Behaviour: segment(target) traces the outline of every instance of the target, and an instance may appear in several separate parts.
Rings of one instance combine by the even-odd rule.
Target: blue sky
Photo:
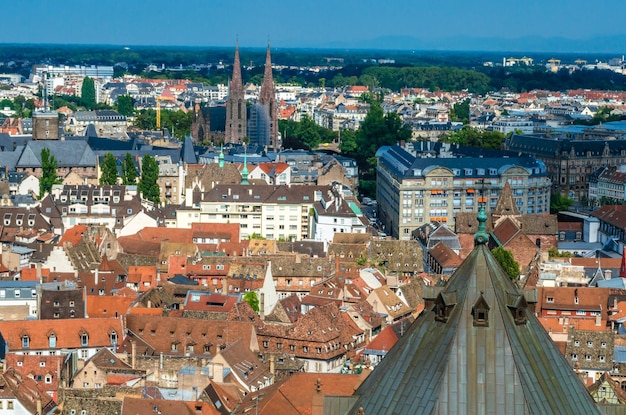
[[[366,46],[370,40],[385,38],[380,44],[393,46],[395,37],[425,40],[437,48],[438,39],[455,37],[513,39],[531,36],[548,38],[585,39],[600,36],[626,36],[626,26],[623,21],[626,11],[626,2],[619,0],[570,0],[566,2],[554,0],[467,0],[463,1],[451,0],[377,0],[180,0],[31,0],[2,2],[3,20],[0,43],[50,43],[201,46],[233,46],[237,37],[242,47],[262,47],[270,39],[273,47],[324,47],[357,44]]]

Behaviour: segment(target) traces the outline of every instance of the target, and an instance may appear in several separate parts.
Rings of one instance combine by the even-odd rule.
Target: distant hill
[[[626,52],[626,35],[607,36],[584,39],[571,39],[556,37],[547,37],[536,36],[505,39],[501,38],[487,38],[460,36],[441,38],[422,38],[407,36],[384,36],[371,39],[334,41],[322,44],[305,46],[319,48],[362,49],[423,50],[459,51],[488,51],[531,52],[586,53],[610,53],[622,55]],[[286,47],[302,47],[302,45],[292,45],[282,45]]]

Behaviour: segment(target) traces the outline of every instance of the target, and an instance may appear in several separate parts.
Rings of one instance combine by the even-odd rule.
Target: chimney
[[[221,279],[222,283],[222,294],[227,295],[228,295],[228,279],[229,278],[225,277]]]
[[[136,369],[136,359],[137,347],[136,342],[137,341],[133,340],[131,342],[131,367],[133,370]]]
[[[264,316],[265,304],[265,295],[262,291],[260,295],[259,309],[261,322],[262,321],[264,321],[265,315]]]
[[[97,287],[98,283],[99,271],[97,267],[94,272],[94,283]]]
[[[612,270],[605,270],[604,274],[604,278],[607,280],[612,279]]]
[[[602,317],[601,314],[599,314],[595,316],[595,326],[600,327],[601,325],[601,321]]]
[[[42,401],[40,397],[39,398],[38,396],[36,405],[37,409],[37,413],[38,415],[42,415]]]
[[[275,375],[275,357],[276,356],[272,355],[270,357],[270,372],[274,378]]]
[[[38,262],[36,265],[36,275],[37,279],[41,284],[42,280],[42,264]]]
[[[161,352],[160,355],[159,366],[159,368],[162,372],[163,368],[163,352]]]

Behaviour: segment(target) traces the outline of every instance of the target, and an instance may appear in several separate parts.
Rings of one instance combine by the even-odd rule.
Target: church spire
[[[276,148],[278,144],[278,107],[276,97],[276,91],[273,79],[272,68],[270,44],[268,43],[264,73],[264,77],[259,96],[259,103],[265,107],[269,116],[270,122],[270,130],[269,132],[271,145]]]
[[[239,55],[238,42],[237,43],[235,53],[232,78],[229,85],[229,92],[227,106],[225,133],[225,143],[240,143],[246,133],[247,119],[245,95],[242,79],[240,59]]]
[[[240,59],[238,45],[237,41],[234,59],[232,79],[230,85],[230,90],[229,92],[231,95],[236,92],[243,91],[243,84],[242,80]]]

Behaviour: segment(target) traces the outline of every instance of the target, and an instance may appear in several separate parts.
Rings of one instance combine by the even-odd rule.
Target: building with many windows
[[[379,216],[384,230],[387,234],[402,240],[410,239],[412,231],[423,224],[433,221],[453,226],[456,214],[460,212],[478,212],[479,204],[485,204],[487,212],[491,210],[497,205],[498,198],[506,182],[510,184],[515,202],[521,213],[541,213],[549,211],[551,183],[547,175],[545,163],[530,157],[472,157],[422,158],[398,145],[381,147],[376,154],[378,159],[377,174],[377,196]]]
[[[314,203],[322,199],[322,195],[331,191],[331,186],[293,186],[287,185],[277,186],[220,184],[215,186],[207,192],[198,192],[193,195],[193,202],[190,206],[176,211],[176,228],[190,228],[192,223],[239,223],[242,240],[257,234],[267,239],[286,240],[294,240],[309,239],[313,237]]]
[[[534,157],[545,163],[549,177],[553,185],[553,191],[578,200],[588,196],[590,176],[603,166],[615,167],[626,164],[626,140],[618,139],[587,139],[575,140],[562,136],[544,137],[538,134],[528,135],[513,134],[505,144],[506,149],[521,155]]]

